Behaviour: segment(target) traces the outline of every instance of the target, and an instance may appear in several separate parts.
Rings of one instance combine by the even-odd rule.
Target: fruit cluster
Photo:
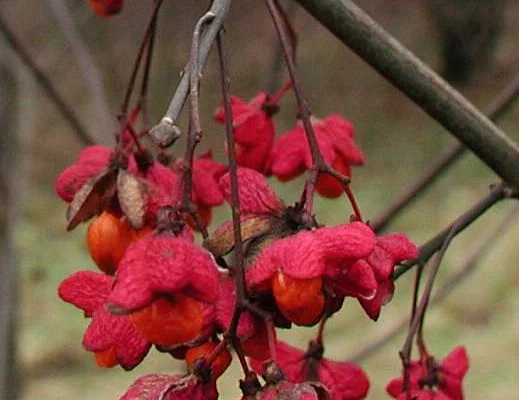
[[[75,162],[61,173],[56,182],[57,195],[69,203],[68,216],[69,229],[93,217],[87,231],[87,245],[93,260],[102,273],[80,271],[63,281],[59,288],[59,296],[83,310],[91,320],[83,341],[85,348],[95,353],[96,362],[103,367],[121,366],[128,370],[139,364],[154,344],[159,350],[185,360],[187,368],[200,376],[208,375],[210,379],[200,380],[208,385],[224,372],[231,360],[225,333],[229,331],[238,299],[233,266],[230,255],[235,247],[232,221],[225,222],[203,241],[203,246],[198,245],[189,226],[197,227],[189,212],[183,209],[183,161],[174,157],[154,156],[149,152],[125,146],[125,151],[92,145],[82,151]],[[253,169],[240,166],[237,175],[242,235],[245,246],[245,280],[250,308],[243,310],[236,328],[241,354],[259,362],[280,361],[284,358],[274,358],[271,341],[275,339],[275,327],[289,328],[292,324],[310,326],[322,322],[341,309],[345,297],[355,297],[373,320],[379,316],[382,305],[390,299],[393,289],[391,277],[395,265],[400,261],[416,257],[417,249],[402,233],[377,237],[369,225],[360,221],[349,222],[333,227],[323,227],[298,204],[286,207],[267,181],[265,175]],[[191,199],[201,212],[200,218],[204,226],[210,222],[211,208],[225,201],[231,204],[231,180],[227,167],[214,161],[209,153],[204,153],[193,162]],[[339,364],[337,373],[353,374],[349,378],[351,396],[345,398],[330,382],[322,381],[335,399],[360,399],[365,397],[369,384],[365,374],[356,366]],[[303,379],[293,378],[285,371],[288,380],[297,383]],[[333,364],[319,363],[324,369]]]
[[[59,297],[82,310],[90,322],[82,341],[101,367],[135,368],[153,347],[186,363],[186,376],[151,375],[139,378],[121,399],[217,399],[216,381],[232,362],[231,350],[235,352],[246,374],[241,384],[244,400],[275,399],[313,399],[358,400],[366,398],[370,383],[365,373],[358,365],[324,359],[323,330],[326,321],[343,308],[345,298],[355,298],[370,319],[378,320],[383,305],[390,301],[395,289],[391,278],[397,263],[418,257],[418,249],[402,232],[379,236],[362,218],[345,177],[351,177],[351,165],[362,165],[366,159],[354,140],[354,126],[338,114],[311,120],[315,142],[313,147],[301,122],[277,138],[273,121],[281,96],[291,88],[290,82],[273,96],[261,92],[248,103],[234,96],[229,100],[232,117],[221,108],[215,112],[216,121],[230,120],[235,137],[228,166],[213,160],[211,150],[193,158],[194,147],[182,159],[167,151],[143,144],[142,136],[132,129],[139,107],[123,125],[114,149],[98,145],[85,148],[73,163],[60,174],[56,182],[57,195],[67,203],[67,230],[91,219],[87,232],[88,251],[100,272],[80,271],[65,279],[58,288]],[[411,366],[411,390],[461,400],[461,380],[466,368],[460,373],[448,361],[438,366],[429,357]],[[322,226],[312,212],[313,190],[330,199],[346,194],[355,212],[347,221],[334,226]],[[307,171],[318,173],[306,182],[300,202],[286,206],[266,179],[273,176],[285,183]],[[277,329],[295,326],[319,326],[319,334],[305,353],[276,340]],[[236,217],[219,225],[210,235],[207,230],[212,220],[212,208],[227,202]],[[95,11],[105,16],[119,11],[123,1],[89,1]],[[388,389],[391,396],[401,398],[401,383],[392,383]],[[328,169],[316,168],[316,152]],[[262,374],[265,384],[261,385],[255,373]],[[467,360],[460,356],[455,361],[456,366]]]

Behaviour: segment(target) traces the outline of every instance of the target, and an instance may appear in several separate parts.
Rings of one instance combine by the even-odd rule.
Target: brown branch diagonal
[[[421,194],[435,182],[445,171],[465,154],[467,149],[461,142],[455,142],[444,150],[440,156],[434,160],[428,168],[407,187],[403,191],[389,206],[371,221],[371,226],[378,232],[384,230],[396,216],[397,216]],[[510,108],[519,94],[519,72],[512,79],[486,108],[485,113],[494,121],[500,119]]]
[[[471,276],[480,264],[481,259],[503,238],[503,233],[511,228],[516,224],[519,217],[519,207],[516,206],[512,211],[508,213],[498,225],[472,253],[468,259],[460,266],[458,270],[443,283],[435,292],[430,303],[431,307],[439,304],[444,301],[447,297],[458,285]],[[386,345],[408,326],[410,320],[407,316],[397,324],[383,336],[371,343],[347,359],[358,364],[370,357]]]
[[[442,125],[492,169],[505,181],[514,186],[519,188],[519,146],[513,141],[468,101],[379,25],[351,0],[297,0],[303,7],[344,43]]]
[[[513,193],[505,184],[500,184],[493,187],[489,193],[466,212],[463,214],[447,227],[420,247],[420,252],[418,257],[414,260],[403,263],[396,269],[393,278],[394,281],[416,265],[427,262],[443,245],[447,237],[451,235],[455,236],[461,232],[490,208],[498,202],[506,198],[512,197]]]

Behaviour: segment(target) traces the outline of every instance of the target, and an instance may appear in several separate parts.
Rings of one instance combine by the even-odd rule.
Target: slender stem
[[[217,38],[217,47],[218,51],[221,75],[221,81],[223,96],[225,116],[225,125],[228,151],[229,169],[231,189],[231,204],[233,225],[235,248],[234,246],[235,260],[235,267],[238,303],[243,302],[247,297],[245,279],[243,243],[241,233],[241,222],[240,218],[241,214],[239,198],[239,191],[237,173],[236,153],[234,145],[235,141],[234,130],[232,124],[233,117],[230,99],[230,85],[226,54],[223,42],[223,35],[221,32]]]
[[[272,314],[247,300],[243,302],[243,308],[257,315],[264,321],[266,329],[267,335],[267,339],[269,351],[270,359],[276,361],[276,340],[275,327],[273,321]]]
[[[419,264],[419,265],[416,272],[414,286],[413,291],[412,308],[411,313],[411,317],[410,321],[413,321],[412,320],[416,314],[416,311],[418,300],[420,284],[424,266],[423,264]]]
[[[184,160],[183,184],[184,200],[184,207],[191,211],[191,203],[193,183],[192,175],[193,167],[194,154],[196,147],[201,140],[202,132],[199,107],[199,43],[201,30],[204,25],[214,18],[214,13],[208,12],[198,20],[193,33],[190,60],[190,120],[189,129]]]
[[[351,0],[296,0],[344,43],[402,91],[461,141],[505,181],[514,186],[519,186],[519,146],[489,120],[468,101],[373,20]]]
[[[305,203],[305,210],[310,216],[313,212],[313,202],[317,177],[320,172],[329,173],[340,181],[344,185],[349,184],[349,178],[342,175],[326,164],[321,153],[311,121],[311,113],[303,95],[300,83],[297,77],[295,63],[292,57],[290,38],[283,25],[283,18],[278,8],[280,6],[273,0],[265,0],[268,9],[275,27],[276,31],[282,47],[285,60],[293,87],[299,111],[312,157],[313,166],[309,170],[307,181],[304,189],[306,194]]]
[[[420,252],[418,257],[414,260],[403,263],[395,271],[393,275],[393,280],[395,281],[406,272],[413,267],[418,264],[427,262],[431,256],[439,250],[454,228],[454,235],[457,235],[478,218],[493,205],[503,199],[512,196],[511,190],[505,184],[500,184],[493,187],[488,194],[465,213],[458,218],[451,224],[420,247]]]
[[[137,147],[139,151],[143,151],[142,145],[141,145],[139,140],[140,136],[133,128],[133,124],[134,124],[141,110],[141,106],[138,105],[132,109],[123,126],[123,136],[127,130],[132,139],[128,143],[124,143],[122,138],[121,141],[121,149],[123,153],[128,154],[133,151],[133,144]]]
[[[444,172],[457,160],[465,153],[467,148],[460,142],[455,142],[447,148],[437,159],[432,162],[428,168],[399,195],[394,202],[389,205],[372,221],[371,226],[378,232],[382,231],[396,217],[414,200],[434,182]],[[506,85],[490,104],[486,108],[485,113],[491,120],[496,121],[504,115],[510,108],[519,94],[519,72]]]
[[[231,337],[231,342],[239,358],[241,366],[246,377],[249,373],[249,369],[243,353],[237,333],[239,321],[244,305],[247,300],[247,292],[245,278],[244,253],[241,231],[241,217],[237,169],[234,130],[232,124],[233,117],[232,113],[230,83],[227,56],[224,45],[223,38],[223,30],[221,30],[216,39],[219,62],[222,91],[225,115],[225,125],[228,153],[229,169],[231,189],[231,207],[235,245],[234,250],[235,258],[234,275],[237,291],[237,300],[232,320],[227,334]]]
[[[118,117],[121,122],[125,120],[131,96],[135,83],[137,75],[146,47],[151,45],[151,38],[155,29],[158,12],[164,0],[157,0],[149,20],[142,40],[134,63],[123,101],[121,105]]]
[[[270,68],[270,72],[266,83],[269,93],[273,93],[278,88],[281,78],[281,74],[283,63],[283,51],[279,44],[277,40],[273,45],[274,49],[274,53],[272,59]],[[297,3],[291,1],[288,5],[286,13],[287,17],[291,19],[295,16],[298,8]],[[273,103],[277,103],[274,100]]]
[[[224,350],[226,348],[227,342],[226,338],[222,338],[224,339],[218,343],[214,349],[205,360],[206,367],[207,366],[209,366],[215,361],[219,354],[221,354]]]
[[[353,192],[349,184],[343,184],[344,190],[346,194],[353,209],[355,220],[356,221],[363,221],[362,215],[359,207]]]
[[[442,261],[447,250],[450,244],[456,235],[459,226],[464,222],[459,221],[452,226],[450,231],[445,237],[440,250],[435,259],[433,265],[430,270],[427,282],[426,283],[425,288],[416,312],[412,320],[407,337],[401,352],[403,359],[409,362],[410,358],[412,343],[415,335],[417,331],[422,324],[428,305],[434,283]]]
[[[292,89],[293,85],[291,80],[288,80],[269,100],[270,105],[271,104],[277,104],[282,97],[291,89]]]
[[[126,124],[126,129],[130,134],[130,135],[138,150],[140,152],[144,151],[144,149],[140,143],[138,136],[138,135],[130,124],[128,124],[127,126]]]
[[[330,316],[326,315],[320,320],[318,330],[316,337],[315,342],[317,345],[323,346],[324,330],[326,323],[329,317]]]
[[[209,11],[199,20],[194,30],[192,42],[190,62],[190,89],[189,93],[190,101],[190,105],[191,127],[194,132],[194,138],[195,142],[199,142],[202,135],[202,131],[200,119],[199,102],[199,89],[200,73],[199,56],[200,36],[203,26],[215,18],[215,14]]]
[[[295,64],[291,57],[290,48],[290,41],[283,27],[283,21],[273,0],[265,0],[283,50],[284,56],[293,86],[303,125],[305,130],[312,155],[313,163],[315,164],[322,160],[322,156],[318,144],[310,119],[311,113],[305,100],[302,91],[301,86],[297,77]]]
[[[411,312],[411,317],[409,320],[409,332],[412,328],[412,323],[417,313],[417,308],[420,285],[424,265],[420,264],[416,272],[413,292]],[[402,349],[399,353],[402,363],[404,372],[403,383],[403,390],[406,394],[406,399],[410,400],[410,377],[409,364],[411,353],[411,349],[409,349],[409,353],[405,353]]]
[[[147,48],[146,58],[145,63],[143,76],[141,84],[140,93],[138,102],[141,107],[143,111],[143,119],[145,123],[145,126],[149,127],[149,116],[147,100],[148,95],[149,79],[150,74],[154,48],[157,28],[158,14],[156,14],[152,22],[150,33],[149,42]],[[158,0],[154,0],[154,5],[157,5]]]
[[[517,205],[511,212],[506,215],[498,226],[490,232],[482,243],[474,250],[470,256],[451,277],[446,280],[441,287],[436,290],[433,297],[430,302],[430,307],[438,305],[447,298],[449,294],[474,272],[483,256],[491,250],[496,243],[504,237],[504,233],[516,224],[519,217],[519,208]],[[403,319],[382,337],[372,342],[367,346],[348,359],[354,362],[359,363],[370,357],[396,337],[406,326],[409,326],[411,319],[407,317]]]
[[[415,290],[413,298],[413,310],[412,315],[410,321],[412,321],[416,315],[417,311],[417,304],[418,300],[419,288],[421,278],[424,268],[424,264],[420,264],[417,269],[417,274]],[[424,319],[425,313],[422,315],[418,330],[418,338],[417,340],[419,344],[420,348],[424,348],[423,343],[424,343],[423,336],[423,329]]]
[[[404,374],[403,379],[403,392],[405,392],[405,400],[413,400],[411,399],[410,390],[410,384],[409,357],[406,357],[402,351],[399,354],[402,364]]]
[[[249,375],[250,371],[248,364],[242,349],[241,344],[238,338],[237,338],[235,334],[232,342],[233,348],[234,348],[237,355],[243,372],[246,377]]]
[[[83,144],[90,145],[96,142],[93,136],[88,132],[70,106],[65,101],[58,92],[54,85],[46,75],[43,70],[39,68],[22,43],[17,38],[13,31],[9,27],[0,15],[0,30],[10,48],[17,54],[23,63],[30,71],[51,101],[55,104],[59,111],[71,127]]]

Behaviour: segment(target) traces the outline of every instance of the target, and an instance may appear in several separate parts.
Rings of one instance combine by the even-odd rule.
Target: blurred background
[[[107,20],[93,14],[84,0],[0,0],[2,32],[0,39],[0,143],[2,264],[0,272],[0,303],[2,317],[0,370],[23,400],[117,399],[137,376],[152,372],[179,372],[184,366],[163,353],[152,352],[133,372],[97,369],[92,355],[81,348],[81,337],[88,323],[80,311],[60,301],[55,291],[59,282],[77,270],[96,269],[87,252],[84,225],[69,233],[65,233],[65,205],[54,194],[54,181],[58,173],[74,160],[83,144],[14,50],[6,35],[7,27],[48,78],[90,134],[103,144],[113,142],[115,119],[151,8],[151,1],[127,1],[122,14]],[[324,29],[303,10],[287,2],[299,40],[297,56],[300,78],[307,101],[316,117],[338,112],[355,123],[358,142],[368,158],[367,164],[353,170],[353,187],[365,218],[372,219],[454,140],[446,131]],[[439,72],[476,105],[484,108],[519,70],[519,2],[500,0],[357,0],[358,4],[414,53]],[[441,359],[457,344],[466,345],[472,364],[465,382],[466,399],[519,399],[519,348],[516,336],[519,330],[519,250],[515,239],[519,233],[519,224],[493,235],[499,239],[474,270],[440,305],[429,312],[425,330],[429,349]],[[247,100],[260,91],[270,91],[288,78],[285,70],[274,68],[277,48],[274,30],[262,1],[235,0],[226,30],[233,93]],[[466,155],[389,227],[389,231],[403,231],[420,245],[486,194],[490,185],[498,181],[494,174],[472,155]],[[193,26],[205,9],[206,2],[191,2],[166,0],[161,12],[150,85],[150,106],[152,121],[159,121],[166,109],[188,55]],[[377,324],[369,321],[355,301],[332,319],[325,333],[328,357],[345,360],[396,326],[409,311],[413,277],[399,279],[393,301],[385,307]],[[494,207],[455,240],[440,271],[439,285],[460,269],[471,254],[515,207],[510,200]],[[212,114],[221,101],[216,57],[213,53],[203,74],[201,94],[202,122],[206,133],[199,150],[212,148],[217,158],[223,161],[223,128],[212,120]],[[387,398],[384,385],[401,370],[398,352],[404,341],[402,333],[371,357],[361,362],[372,382],[369,399]],[[319,221],[326,223],[342,222],[351,212],[345,201],[318,200],[316,211]],[[281,101],[281,111],[274,121],[279,134],[293,125],[297,110],[290,94]],[[221,399],[238,399],[237,378],[240,372],[234,365],[221,381]],[[514,140],[519,140],[519,109],[516,104],[498,123]],[[302,180],[282,185],[272,180],[288,204],[298,198]],[[313,328],[281,333],[292,344],[304,347],[314,333]],[[6,347],[9,336],[4,325],[10,314],[16,315],[14,343],[7,348],[16,350],[17,365]],[[17,305],[11,305],[5,298],[17,288]],[[228,212],[221,206],[215,222],[228,218]],[[14,266],[18,284],[9,284]],[[87,60],[78,47],[87,49]],[[12,391],[5,399],[16,398]],[[175,147],[182,153],[181,141]]]

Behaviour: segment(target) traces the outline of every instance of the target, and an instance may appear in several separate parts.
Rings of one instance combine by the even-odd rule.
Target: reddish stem
[[[241,346],[240,340],[234,334],[234,338],[232,340],[232,345],[238,357],[242,370],[243,371],[245,376],[249,376],[250,370],[248,364],[242,349]]]
[[[517,192],[504,184],[499,184],[492,188],[490,192],[482,199],[467,211],[459,217],[451,224],[420,247],[419,256],[415,259],[401,264],[395,271],[392,278],[395,281],[406,272],[416,265],[427,262],[441,247],[446,239],[451,233],[453,227],[457,227],[455,234],[458,234],[483,214],[496,203],[506,198],[517,196]]]
[[[268,346],[269,348],[270,359],[276,361],[276,340],[275,327],[272,320],[272,315],[266,311],[260,308],[256,305],[248,301],[243,302],[243,307],[253,313],[262,318],[266,326]]]
[[[345,186],[350,182],[349,177],[344,176],[327,164],[324,160],[318,144],[317,138],[311,122],[311,113],[305,100],[302,91],[301,86],[297,77],[295,63],[292,58],[291,47],[291,41],[284,27],[283,17],[279,9],[280,5],[273,0],[265,0],[268,9],[280,41],[297,102],[299,111],[312,157],[312,166],[309,170],[307,181],[305,187],[306,194],[304,206],[307,213],[312,215],[316,181],[319,173],[328,173],[337,179]],[[356,216],[361,219],[356,202],[353,202],[352,205],[355,211]],[[351,200],[351,192],[348,196]]]
[[[279,101],[288,91],[292,89],[293,85],[292,80],[288,80],[270,99],[268,103],[276,105]]]
[[[157,28],[158,14],[155,14],[152,20],[152,25],[150,29],[150,33],[149,42],[147,48],[145,64],[143,76],[141,84],[140,93],[138,103],[143,110],[143,119],[146,125],[149,126],[149,118],[148,111],[147,98],[149,83],[149,77],[150,73],[156,34]],[[154,0],[154,5],[157,5],[158,0]]]
[[[358,221],[362,222],[363,220],[360,209],[357,202],[353,192],[349,184],[346,184],[344,187],[345,194],[346,194],[348,198],[353,209],[354,214],[355,216],[355,220]]]
[[[127,124],[126,129],[130,134],[139,152],[141,152],[145,149],[141,146],[138,136],[138,135],[130,124]]]
[[[226,334],[229,338],[239,358],[245,377],[249,376],[250,372],[241,347],[239,338],[237,336],[237,330],[239,322],[244,306],[247,301],[247,292],[245,278],[244,255],[242,238],[241,233],[241,217],[237,171],[234,130],[232,124],[233,116],[232,111],[230,89],[230,82],[227,61],[227,57],[223,41],[223,31],[219,31],[216,40],[218,53],[223,100],[225,115],[225,126],[228,152],[229,169],[231,189],[231,206],[235,246],[234,249],[235,258],[234,277],[236,283],[237,293],[237,300],[232,320],[229,328]]]
[[[155,28],[155,24],[157,15],[163,0],[157,0],[155,5],[151,16],[149,21],[143,38],[139,47],[136,59],[134,63],[132,71],[125,95],[124,99],[121,105],[120,110],[118,117],[120,121],[124,121],[126,116],[128,107],[135,83],[138,71],[141,64],[142,58],[146,47],[150,41],[151,36],[152,32]]]
[[[128,144],[123,143],[123,137],[126,131],[129,132],[133,142],[137,147],[139,151],[142,151],[143,149],[140,143],[139,136],[133,128],[133,124],[134,124],[141,110],[140,105],[135,106],[128,117],[124,122],[122,126],[121,131],[119,134],[118,143],[118,148],[125,153],[131,151],[132,146],[131,142]]]
[[[205,359],[205,363],[207,367],[210,367],[213,362],[215,361],[219,354],[223,352],[226,347],[228,343],[228,342],[225,337],[217,344],[217,345],[207,358]]]
[[[233,117],[230,99],[229,77],[226,56],[223,41],[222,33],[220,32],[217,37],[217,46],[220,62],[221,78],[221,82],[223,94],[225,118],[225,124],[227,140],[227,148],[231,189],[231,205],[235,246],[234,251],[236,263],[236,276],[235,276],[238,294],[238,302],[241,303],[247,299],[245,279],[243,244],[241,234],[241,217],[237,171],[234,130],[232,124]]]
[[[267,334],[269,351],[270,355],[270,358],[275,361],[277,360],[276,341],[275,328],[273,322],[271,318],[268,318],[264,320],[264,321],[266,325]]]
[[[326,314],[321,320],[319,324],[317,335],[315,341],[316,344],[318,345],[323,346],[323,340],[325,324],[329,317]]]

